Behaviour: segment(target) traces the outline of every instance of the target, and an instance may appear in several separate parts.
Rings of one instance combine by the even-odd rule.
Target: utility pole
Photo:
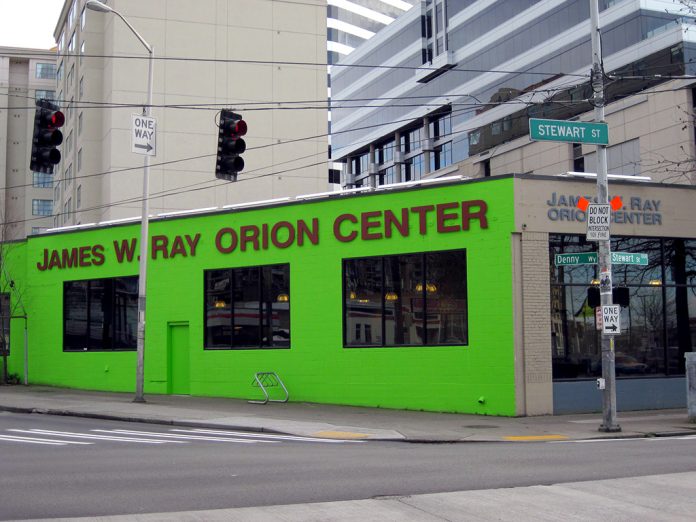
[[[621,428],[616,421],[616,386],[614,340],[612,335],[603,332],[601,338],[601,345],[602,377],[604,381],[603,397],[602,401],[603,409],[603,422],[598,429],[603,432],[620,432]],[[591,41],[592,49],[592,86],[594,94],[593,101],[595,108],[594,121],[599,122],[604,122],[604,98],[602,56],[599,28],[599,11],[598,0],[590,0]],[[598,264],[600,275],[600,301],[602,306],[613,305],[611,274],[611,246],[610,239],[598,240]],[[598,144],[596,153],[597,157],[597,203],[606,205],[609,201],[606,146]]]

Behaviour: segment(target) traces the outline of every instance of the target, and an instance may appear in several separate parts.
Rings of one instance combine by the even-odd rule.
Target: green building
[[[600,410],[600,395],[594,390],[598,356],[593,313],[583,314],[583,297],[595,276],[592,266],[574,270],[553,266],[554,253],[592,250],[582,237],[585,224],[570,202],[574,195],[592,194],[593,183],[551,177],[505,176],[484,180],[438,180],[374,189],[363,189],[184,215],[164,216],[151,220],[148,264],[144,394],[183,394],[260,399],[261,393],[252,383],[256,372],[276,372],[288,388],[291,401],[299,401],[497,415],[525,415]],[[28,377],[28,383],[129,392],[135,388],[139,219],[133,222],[58,230],[4,245],[2,292],[4,325],[9,324],[9,372]],[[635,361],[631,374],[618,369],[618,406],[621,411],[623,394],[649,397],[625,408],[672,407],[686,398],[672,391],[683,385],[683,354],[696,335],[695,277],[667,282],[663,257],[650,267],[660,285],[625,281],[641,297],[631,301],[626,331],[616,338],[626,363]],[[629,207],[639,200],[657,202],[641,208],[641,225],[616,218],[612,234],[640,249],[646,237],[655,237],[662,257],[669,235],[682,238],[696,229],[686,211],[696,193],[689,187],[655,187],[644,184],[617,185]],[[660,307],[661,331],[648,332],[645,327],[647,306]],[[663,300],[671,283],[675,288],[674,299],[658,301],[642,287],[660,291]],[[671,336],[664,325],[676,316],[682,332]],[[695,241],[680,239],[694,264]],[[654,404],[655,389],[661,390],[661,402]]]

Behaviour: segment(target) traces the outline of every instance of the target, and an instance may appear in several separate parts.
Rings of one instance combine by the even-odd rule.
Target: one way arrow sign
[[[136,114],[132,114],[132,132],[131,136],[132,140],[132,152],[137,154],[155,156],[156,154],[156,119],[151,117]]]
[[[620,305],[603,305],[602,308],[603,324],[603,328],[602,330],[603,334],[610,334],[615,335],[621,333],[620,326]]]

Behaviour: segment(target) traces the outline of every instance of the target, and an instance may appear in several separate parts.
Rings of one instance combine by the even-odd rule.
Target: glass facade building
[[[529,117],[568,119],[591,110],[589,79],[591,52],[589,29],[589,1],[571,0],[550,3],[537,0],[500,0],[492,3],[463,0],[433,1],[414,8],[341,62],[332,75],[332,147],[334,160],[348,162],[352,157],[369,153],[371,146],[428,125],[428,120],[443,112],[450,114],[451,124],[445,161],[427,160],[425,176],[451,163],[457,163],[527,134]],[[694,19],[683,16],[680,3],[631,0],[600,0],[600,21],[608,101],[620,99],[665,81],[671,75],[694,74]],[[438,142],[424,141],[428,156],[442,157]],[[349,170],[345,185],[359,185],[360,175]],[[371,100],[358,108],[349,107],[359,100]]]

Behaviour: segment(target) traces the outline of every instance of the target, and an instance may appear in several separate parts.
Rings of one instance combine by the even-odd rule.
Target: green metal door
[[[168,326],[168,345],[169,367],[169,393],[185,395],[190,394],[190,369],[189,346],[189,327],[188,323],[170,323]]]

